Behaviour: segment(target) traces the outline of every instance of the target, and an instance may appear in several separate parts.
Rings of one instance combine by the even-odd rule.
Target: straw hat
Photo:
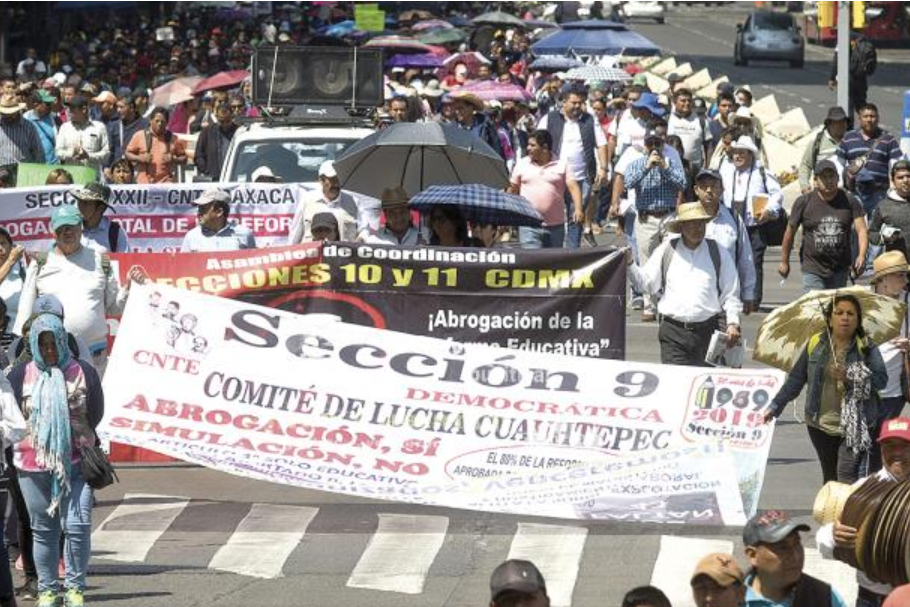
[[[19,103],[15,95],[7,94],[0,97],[0,114],[5,115],[12,115],[20,113],[26,109],[26,103]]]
[[[704,208],[700,202],[692,202],[682,204],[678,206],[675,219],[668,224],[667,229],[669,232],[678,233],[681,231],[681,224],[692,221],[709,221],[713,218]]]
[[[473,106],[476,112],[484,111],[484,103],[482,99],[473,93],[462,91],[451,92],[450,95],[453,101],[463,101]]]
[[[841,514],[848,498],[851,496],[855,489],[853,485],[832,481],[825,484],[816,496],[813,507],[813,518],[821,525],[832,523],[840,519]]]
[[[873,266],[874,273],[871,282],[874,283],[886,276],[890,274],[899,273],[907,273],[910,269],[906,258],[903,252],[894,250],[882,254],[873,260]]]
[[[397,207],[406,206],[410,200],[410,198],[405,190],[399,186],[385,188],[381,195],[381,207],[383,210]]]

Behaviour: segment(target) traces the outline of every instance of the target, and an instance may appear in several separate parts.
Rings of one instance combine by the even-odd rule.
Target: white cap
[[[334,166],[334,161],[330,160],[325,160],[320,166],[318,172],[318,176],[323,177],[332,178],[337,177],[337,172]]]
[[[230,202],[230,195],[224,190],[212,188],[202,193],[193,203],[198,206],[203,206],[215,202]]]
[[[734,115],[735,118],[739,118],[752,119],[752,112],[748,107],[744,106],[740,106],[736,111]]]
[[[276,176],[268,166],[260,166],[254,170],[251,176],[251,181],[255,182],[262,177],[266,177],[273,178]]]
[[[63,318],[64,314],[62,302],[54,295],[50,294],[46,294],[38,297],[34,302],[32,312],[34,314],[49,313]]]

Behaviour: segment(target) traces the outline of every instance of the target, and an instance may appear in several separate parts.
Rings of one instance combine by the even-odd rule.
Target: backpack
[[[877,68],[877,52],[874,46],[869,40],[863,38],[858,41],[856,49],[859,64],[866,76],[873,75]]]
[[[759,228],[763,236],[764,241],[767,246],[781,246],[788,223],[788,214],[782,205],[776,218],[767,223],[761,225]],[[768,191],[767,182],[767,176],[764,166],[760,164],[759,169],[766,192]]]
[[[717,242],[709,238],[705,238],[705,242],[707,243],[710,257],[715,270],[715,281],[719,301],[722,294],[722,289],[720,284],[721,268],[721,258],[719,246]],[[677,238],[669,241],[668,245],[664,250],[661,262],[661,294],[665,290],[667,273],[673,254],[676,250],[681,238]]]
[[[821,144],[825,134],[825,129],[823,128],[815,137],[812,149],[811,162],[811,166],[814,170],[820,151]]]

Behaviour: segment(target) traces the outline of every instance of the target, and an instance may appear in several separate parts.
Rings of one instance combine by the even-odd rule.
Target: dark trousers
[[[763,297],[763,264],[765,251],[767,247],[762,230],[758,226],[747,228],[750,240],[753,256],[756,278],[754,299],[756,308],[760,305]]]
[[[856,453],[847,448],[846,443],[842,436],[833,436],[811,426],[807,426],[810,439],[819,459],[822,469],[823,483],[835,481],[851,484],[860,478],[869,475],[869,460],[868,453]]]
[[[661,363],[666,364],[696,366],[709,366],[705,360],[712,335],[717,326],[717,319],[713,318],[701,323],[688,326],[680,326],[667,317],[662,317],[658,333],[660,348]]]

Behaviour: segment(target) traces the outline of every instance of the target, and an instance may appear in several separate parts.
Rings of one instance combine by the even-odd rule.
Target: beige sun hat
[[[26,104],[18,101],[15,95],[7,94],[0,97],[0,114],[5,115],[11,115],[23,112],[26,108]]]
[[[822,525],[832,523],[840,519],[844,507],[848,499],[853,493],[855,489],[852,485],[834,481],[830,481],[823,486],[816,496],[813,507],[813,517],[815,521]]]
[[[889,274],[900,273],[907,273],[910,269],[906,257],[903,252],[895,250],[881,254],[873,260],[873,267],[874,273],[871,282],[874,283],[880,280]]]
[[[691,221],[709,221],[714,218],[704,208],[700,202],[691,202],[682,204],[677,207],[676,216],[672,221],[668,222],[667,231],[677,233],[681,232],[681,224]]]

